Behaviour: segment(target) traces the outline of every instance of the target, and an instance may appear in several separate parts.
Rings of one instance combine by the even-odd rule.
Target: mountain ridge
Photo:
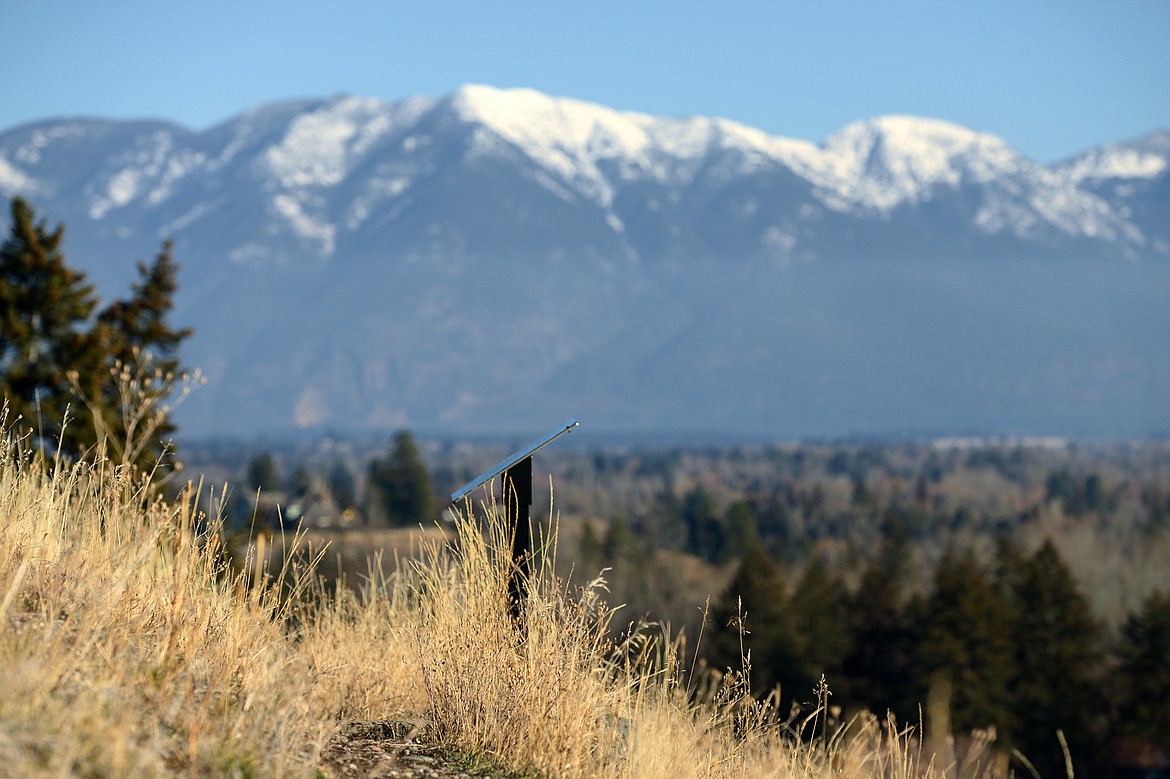
[[[67,224],[66,253],[109,295],[121,292],[137,258],[171,237],[183,266],[177,318],[198,330],[186,358],[209,376],[210,388],[184,406],[185,422],[204,431],[339,427],[524,428],[530,414],[593,416],[608,428],[766,430],[792,435],[902,433],[1128,434],[1170,430],[1170,402],[1163,398],[1170,362],[1151,334],[1170,332],[1165,309],[1170,250],[1170,144],[1163,133],[1094,148],[1048,167],[1032,162],[998,137],[935,119],[894,115],[853,122],[818,144],[764,133],[725,118],[657,117],[534,92],[470,85],[445,96],[388,101],[350,96],[268,103],[200,132],[160,121],[52,120],[0,132],[0,195],[26,195],[47,219]]]
[[[934,119],[894,115],[855,122],[828,136],[821,145],[767,134],[728,120],[703,117],[661,118],[525,91],[466,86],[444,98],[413,98],[391,103],[351,96],[265,105],[201,132],[153,121],[142,124],[156,135],[154,152],[169,167],[148,198],[166,199],[166,187],[182,177],[187,168],[207,166],[206,174],[248,148],[255,135],[269,142],[261,159],[280,189],[299,190],[342,185],[371,148],[389,154],[386,142],[431,113],[442,122],[463,121],[470,129],[464,154],[471,158],[507,143],[539,168],[539,181],[560,197],[583,197],[603,209],[612,209],[615,189],[625,184],[666,183],[682,186],[693,184],[703,158],[722,155],[727,177],[748,177],[767,167],[794,175],[810,188],[806,198],[816,206],[840,213],[884,215],[902,205],[913,206],[971,183],[982,184],[1015,176],[1014,186],[1031,188],[1030,196],[1004,205],[1005,197],[986,198],[971,218],[976,229],[991,237],[1007,231],[1026,238],[1046,228],[1084,239],[1100,236],[1123,243],[1119,250],[1131,256],[1146,251],[1144,232],[1117,214],[1094,193],[1077,189],[1097,149],[1075,157],[1079,164],[1050,169],[1026,159],[998,137]],[[358,226],[369,206],[356,197],[347,220],[318,218],[292,191],[268,204],[288,228],[329,256],[335,248],[339,228]],[[132,165],[105,181],[106,193],[91,192],[91,218],[101,218],[109,208],[125,206],[134,198],[142,167]],[[30,158],[27,146],[0,157],[0,185],[7,193],[53,191],[20,163]],[[407,177],[368,182],[365,201],[403,194]],[[205,149],[216,136],[234,130],[233,137],[213,155]],[[616,213],[606,222],[616,231],[626,220]],[[263,127],[272,124],[283,138],[266,138]],[[399,139],[406,143],[426,143],[426,136],[412,135]],[[34,148],[48,144],[44,136],[32,139]],[[1145,155],[1165,166],[1166,152],[1160,157]],[[101,120],[109,128],[120,123]]]

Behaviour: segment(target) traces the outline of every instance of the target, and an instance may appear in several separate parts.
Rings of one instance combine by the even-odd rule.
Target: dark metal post
[[[532,457],[529,456],[509,467],[503,474],[502,486],[506,516],[513,534],[512,556],[513,566],[509,581],[509,596],[513,618],[519,621],[523,614],[523,606],[526,595],[526,587],[531,571],[532,549],[532,537],[530,519],[530,507],[532,503]]]
[[[564,424],[528,446],[515,452],[450,495],[453,504],[465,499],[476,489],[502,474],[502,497],[506,518],[513,533],[512,563],[508,584],[511,614],[522,630],[523,605],[527,595],[527,583],[531,574],[533,551],[530,518],[530,507],[532,503],[532,454],[580,425],[575,419],[569,419]],[[467,511],[472,508],[468,502]]]

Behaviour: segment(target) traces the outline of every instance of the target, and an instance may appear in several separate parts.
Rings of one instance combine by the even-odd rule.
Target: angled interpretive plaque
[[[518,450],[457,490],[451,496],[452,503],[457,503],[476,489],[494,478],[503,474],[530,457],[540,449],[579,426],[579,422],[574,419],[569,419],[562,425],[545,436],[529,445]]]
[[[465,499],[475,490],[496,477],[501,476],[502,504],[512,538],[512,568],[509,578],[509,597],[511,613],[519,629],[523,630],[523,616],[532,555],[532,530],[530,522],[530,507],[532,503],[532,457],[535,452],[579,426],[577,420],[569,419],[562,425],[529,445],[518,450],[453,493],[451,497],[453,504]],[[467,511],[472,510],[467,499]]]

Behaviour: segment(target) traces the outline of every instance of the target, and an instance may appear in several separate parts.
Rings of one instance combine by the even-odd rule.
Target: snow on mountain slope
[[[273,191],[268,207],[269,213],[284,222],[296,235],[316,245],[321,256],[328,257],[334,253],[339,230],[353,229],[368,215],[371,205],[369,195],[363,203],[349,205],[349,218],[338,223],[333,210],[322,205],[320,192],[340,185],[370,155],[383,151],[387,140],[412,125],[433,106],[433,100],[419,99],[390,104],[370,98],[344,97],[326,102],[313,110],[301,113],[289,122],[283,136],[264,150],[259,163]]]
[[[904,202],[915,202],[929,197],[931,190],[938,186],[958,187],[965,178],[981,183],[1003,176],[1018,176],[1034,167],[999,138],[941,121],[907,116],[889,116],[851,124],[825,141],[820,184],[845,207],[858,204],[885,212]]]
[[[725,119],[653,117],[526,90],[470,85],[444,98],[419,98],[393,103],[355,96],[265,106],[201,134],[161,123],[142,123],[133,131],[74,122],[46,125],[0,147],[0,189],[12,193],[84,192],[87,218],[99,222],[114,212],[166,212],[170,229],[189,229],[228,208],[262,213],[270,234],[283,235],[322,259],[332,256],[343,241],[375,214],[399,212],[413,186],[458,161],[434,156],[458,128],[467,133],[464,160],[497,160],[510,148],[535,166],[525,173],[560,200],[580,198],[600,210],[599,219],[637,256],[649,251],[623,233],[646,213],[622,193],[638,190],[652,211],[661,203],[699,196],[708,199],[778,177],[792,182],[785,189],[742,196],[737,202],[758,231],[757,243],[816,253],[800,229],[819,206],[854,219],[888,221],[894,211],[948,199],[976,233],[1052,243],[1053,235],[1140,244],[1143,234],[1097,194],[1080,186],[1090,170],[1158,172],[1166,157],[1149,152],[1119,149],[1054,172],[1026,159],[999,138],[938,120],[890,115],[852,124],[820,144],[768,135]],[[70,141],[69,156],[105,148],[111,134],[122,138],[86,165],[42,165]],[[680,211],[660,218],[658,244],[669,243],[696,215]],[[263,250],[248,242],[232,249],[240,256],[254,256]],[[76,170],[90,171],[84,181],[75,178]]]
[[[451,99],[451,104],[465,121],[483,124],[553,168],[571,174],[577,161],[595,165],[599,160],[621,160],[627,178],[650,177],[661,180],[668,179],[668,171],[656,163],[664,158],[683,162],[700,160],[716,149],[733,149],[761,154],[779,162],[816,154],[815,146],[806,142],[774,137],[728,120],[701,117],[679,118],[658,117],[632,112],[621,112],[595,104],[564,98],[554,98],[529,89],[504,90],[476,85],[462,87]]]
[[[449,104],[464,122],[480,125],[521,150],[555,177],[604,209],[612,206],[615,187],[623,181],[647,180],[680,185],[688,182],[701,159],[717,144],[720,134],[718,122],[708,119],[661,119],[642,114],[617,111],[577,100],[549,97],[529,89],[500,90],[483,86],[465,86],[455,93]],[[613,162],[620,173],[615,181],[600,169],[603,162]],[[481,143],[484,152],[489,154],[492,148],[486,140]]]
[[[0,190],[11,193],[20,192],[29,196],[38,195],[41,187],[40,183],[26,172],[3,157],[0,157]]]
[[[421,99],[390,104],[371,98],[346,97],[330,101],[313,110],[299,114],[288,125],[283,137],[265,150],[263,159],[268,173],[277,185],[284,188],[329,187],[340,183],[360,160],[389,136],[411,125],[435,103],[431,100]]]
[[[614,110],[581,101],[549,97],[533,90],[501,90],[480,85],[461,88],[451,102],[463,120],[485,126],[566,181],[584,183],[604,206],[612,202],[612,184],[598,168],[600,160],[620,161],[623,179],[670,181],[671,167],[692,173],[699,162],[716,151],[735,150],[755,163],[729,173],[750,174],[762,164],[784,165],[816,185],[827,204],[841,211],[860,206],[886,211],[900,203],[921,199],[924,188],[942,184],[958,185],[961,171],[955,164],[968,163],[977,173],[977,180],[987,180],[998,174],[1018,172],[1025,162],[1000,139],[934,120],[897,116],[859,122],[830,137],[822,148],[803,141],[774,137],[727,120],[704,118],[663,118]],[[673,183],[686,184],[689,176],[674,176]]]
[[[787,168],[814,185],[816,199],[834,211],[885,214],[900,206],[928,201],[941,190],[955,191],[971,184],[987,186],[990,191],[972,218],[979,229],[990,235],[1006,231],[1021,237],[1034,236],[1042,224],[1073,236],[1134,240],[1137,234],[1091,193],[1070,191],[1066,180],[1021,156],[1002,139],[939,120],[906,116],[889,116],[852,124],[817,146],[807,142],[771,136],[726,120],[704,118],[670,119],[617,111],[585,102],[550,97],[531,90],[503,90],[482,86],[466,86],[454,94],[450,103],[464,121],[481,125],[520,149],[564,183],[604,209],[610,208],[620,183],[648,180],[684,186],[692,180],[705,158],[722,151],[738,151],[740,163],[723,175],[747,177],[769,166]],[[621,171],[619,182],[602,170],[601,162],[614,162]]]
[[[172,130],[159,128],[136,137],[132,146],[110,158],[105,169],[89,191],[89,216],[95,220],[100,220],[112,210],[123,207],[135,200],[142,199],[149,208],[171,197],[177,182],[186,176],[196,172],[207,162],[207,155],[183,146]]]
[[[1170,131],[1160,131],[1137,139],[1097,147],[1054,166],[1054,174],[1062,178],[1068,188],[1090,192],[1100,197],[1122,218],[1137,231],[1131,242],[1160,256],[1170,256]]]
[[[1087,181],[1115,179],[1151,179],[1164,174],[1170,169],[1170,132],[1162,131],[1134,141],[1106,145],[1095,148],[1064,162],[1057,166],[1057,171],[1069,181],[1076,185],[1080,185]]]

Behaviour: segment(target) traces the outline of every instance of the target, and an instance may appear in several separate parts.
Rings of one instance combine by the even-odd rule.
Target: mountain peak
[[[901,114],[879,116],[851,123],[835,135],[849,137],[857,135],[879,137],[886,141],[907,144],[927,144],[957,148],[966,148],[987,143],[1006,144],[996,136],[979,132],[965,126],[941,119]]]
[[[555,98],[529,88],[500,89],[482,85],[465,85],[450,97],[451,106],[464,121],[486,126],[507,140],[528,151],[546,154],[552,150],[561,150],[581,155],[635,156],[641,153],[649,143],[645,126],[651,119],[645,115],[623,113],[603,106],[567,98]]]
[[[1079,185],[1087,181],[1099,181],[1115,179],[1151,179],[1170,170],[1170,131],[1161,130],[1130,140],[1104,145],[1075,156],[1059,164],[1056,168],[1073,183]]]
[[[904,115],[889,115],[853,123],[826,139],[825,149],[840,156],[850,175],[862,174],[879,163],[890,171],[910,176],[924,184],[952,180],[956,162],[983,160],[991,166],[1018,167],[1023,158],[1001,138],[942,120]]]

